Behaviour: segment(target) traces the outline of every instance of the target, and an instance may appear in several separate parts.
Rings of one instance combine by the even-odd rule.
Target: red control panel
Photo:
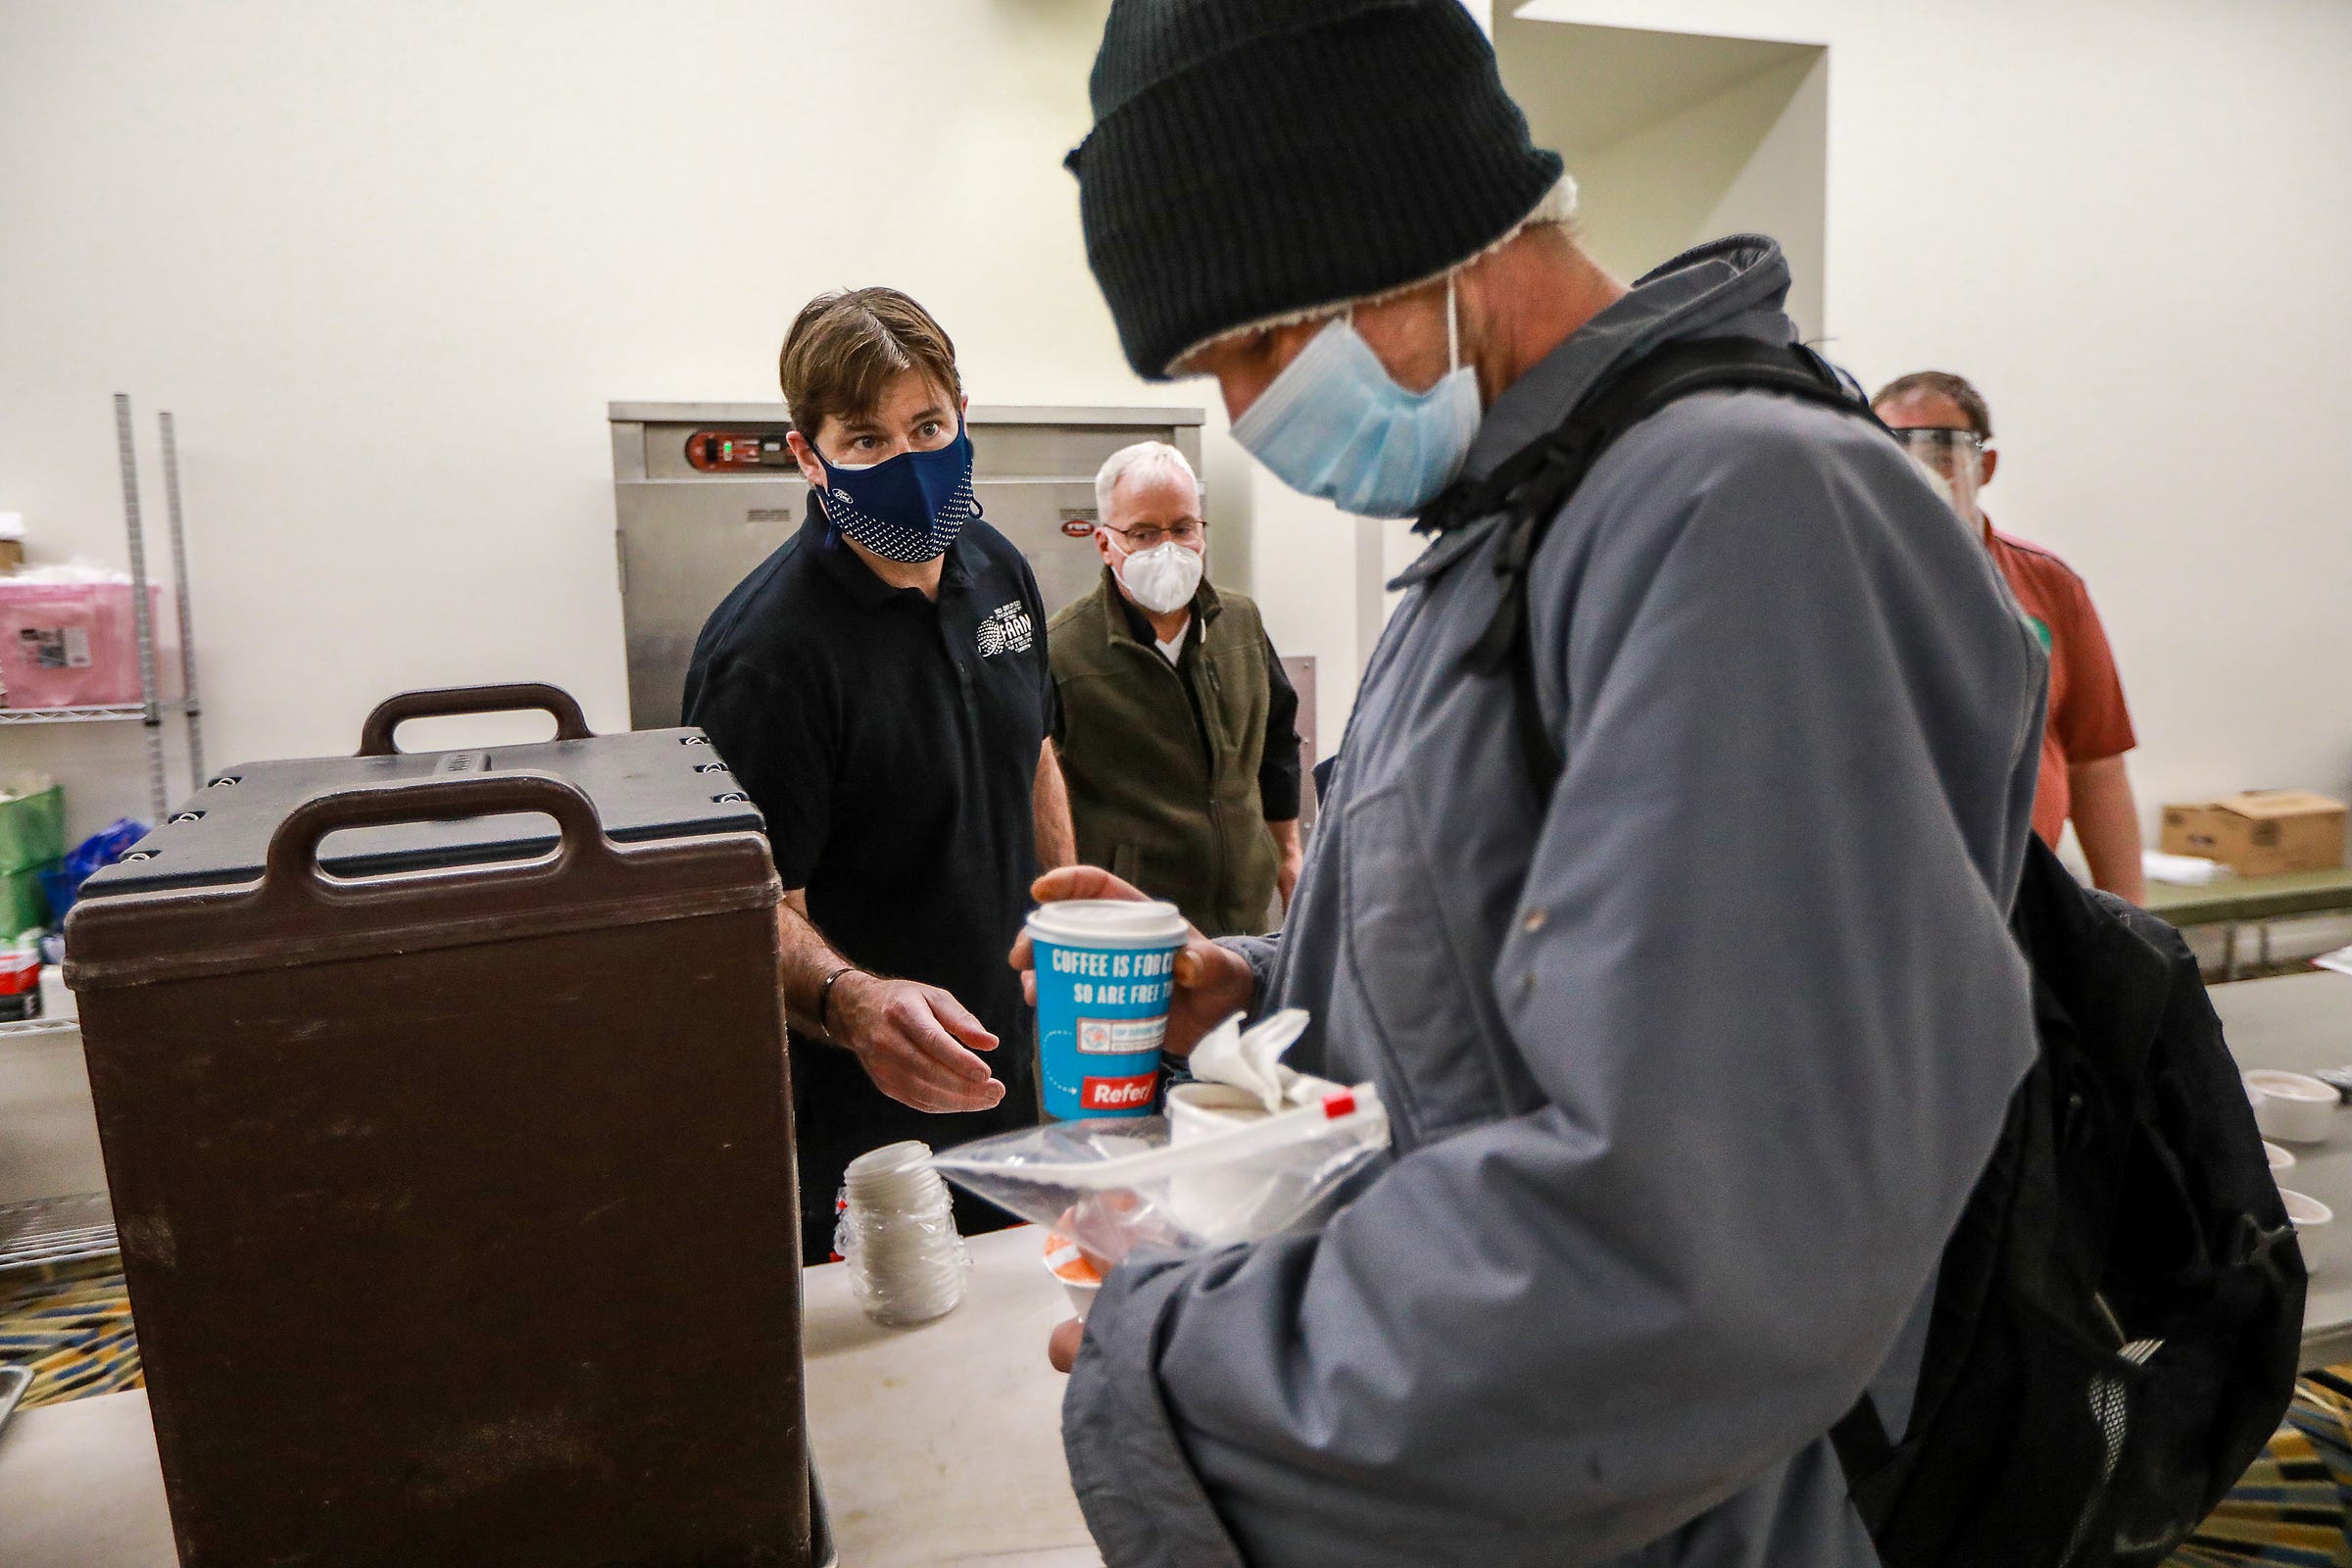
[[[741,471],[797,467],[782,429],[757,430],[697,430],[686,439],[685,455],[691,466],[701,471]]]

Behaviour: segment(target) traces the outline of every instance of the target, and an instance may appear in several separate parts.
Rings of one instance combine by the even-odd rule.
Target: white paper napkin
[[[1340,1086],[1283,1065],[1281,1058],[1305,1030],[1310,1015],[1302,1009],[1286,1009],[1273,1014],[1246,1032],[1241,1026],[1243,1014],[1235,1013],[1199,1042],[1188,1061],[1195,1078],[1237,1088],[1257,1098],[1269,1112],[1315,1101]]]

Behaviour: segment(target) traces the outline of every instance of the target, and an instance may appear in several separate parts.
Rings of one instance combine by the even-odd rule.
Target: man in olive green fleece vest
[[[1180,452],[1162,443],[1142,443],[1113,454],[1097,477],[1098,545],[1106,568],[1096,592],[1066,607],[1049,624],[1048,648],[1061,709],[1056,735],[1080,858],[1172,903],[1208,936],[1254,933],[1265,928],[1277,891],[1286,906],[1298,873],[1299,740],[1295,727],[1297,701],[1252,603],[1236,593],[1221,594],[1200,578],[1206,541],[1196,476]]]

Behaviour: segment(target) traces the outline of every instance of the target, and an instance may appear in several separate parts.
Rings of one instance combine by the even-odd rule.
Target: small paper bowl
[[[2293,1226],[2308,1273],[2316,1276],[2325,1268],[2330,1268],[2336,1262],[2342,1227],[2336,1224],[2333,1210],[2328,1205],[2302,1193],[2281,1189],[2280,1196]]]
[[[2297,1162],[2295,1154],[2280,1145],[2264,1140],[2264,1146],[2269,1170],[2276,1182],[2283,1179],[2283,1173],[2293,1168]]]
[[[1062,1286],[1078,1320],[1085,1321],[1102,1287],[1102,1276],[1093,1263],[1074,1243],[1056,1233],[1047,1232],[1043,1263]]]
[[[2333,1134],[2341,1102],[2336,1090],[2320,1080],[2303,1074],[2271,1069],[2253,1069],[2242,1074],[2258,1128],[2267,1140],[2289,1144],[2315,1144],[2325,1142]]]

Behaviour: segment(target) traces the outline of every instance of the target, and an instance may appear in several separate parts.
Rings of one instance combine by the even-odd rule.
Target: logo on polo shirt
[[[1034,625],[1024,606],[1016,601],[1002,606],[991,612],[979,622],[977,637],[979,654],[985,659],[1007,653],[1028,652],[1034,645]]]

